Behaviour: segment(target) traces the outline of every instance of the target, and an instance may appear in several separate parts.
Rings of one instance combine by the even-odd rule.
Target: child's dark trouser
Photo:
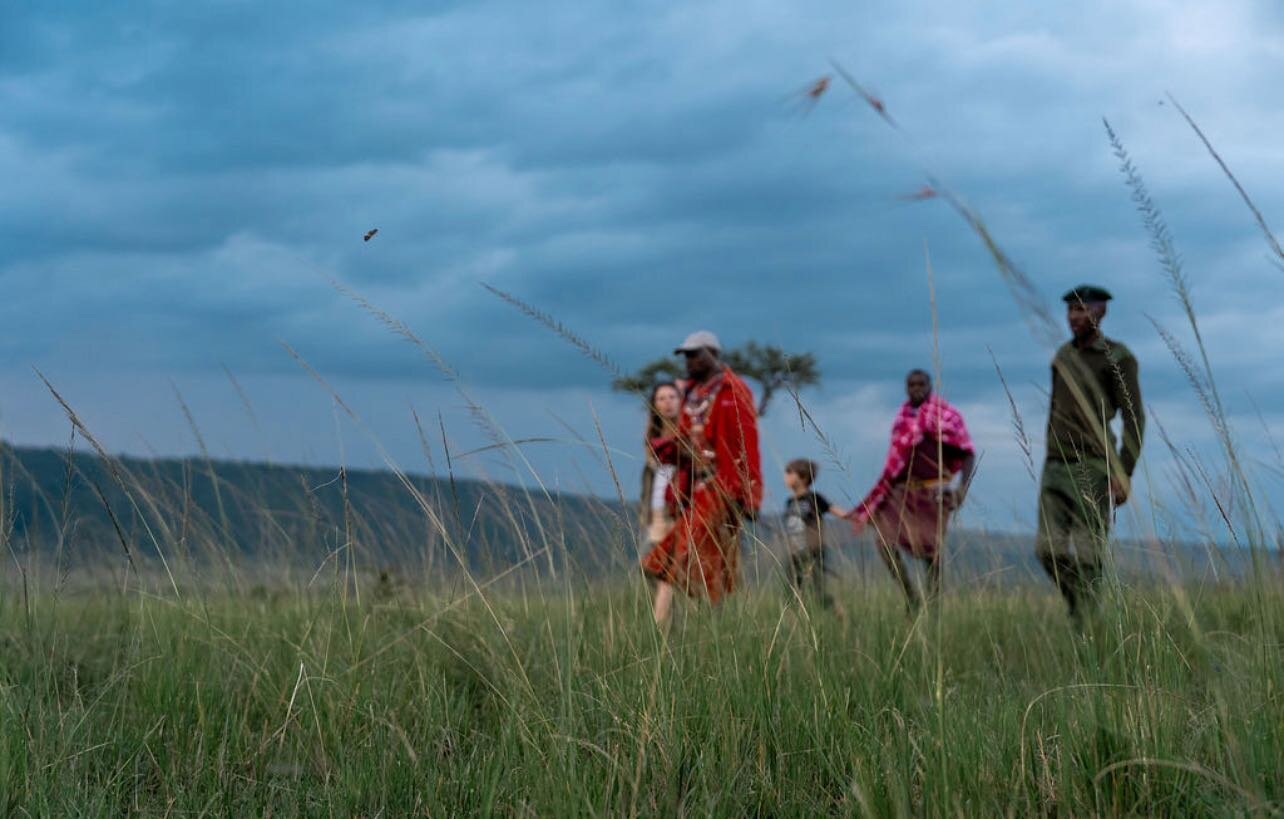
[[[793,588],[798,595],[811,594],[818,600],[823,608],[829,608],[833,601],[826,588],[826,579],[827,569],[824,548],[809,548],[791,554],[790,579]]]

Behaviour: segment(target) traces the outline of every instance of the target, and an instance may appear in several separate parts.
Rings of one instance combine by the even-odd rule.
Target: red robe
[[[688,387],[678,427],[690,491],[671,533],[644,556],[643,571],[694,596],[704,595],[714,602],[733,590],[738,583],[739,531],[743,515],[755,513],[761,505],[763,491],[755,404],[750,388],[728,368],[706,382]]]
[[[947,402],[932,394],[919,408],[905,402],[893,424],[889,451],[883,472],[873,490],[854,510],[853,522],[858,532],[868,523],[873,523],[879,543],[886,546],[898,545],[916,557],[933,558],[941,548],[951,512],[941,492],[951,478],[960,471],[974,447],[962,415]],[[938,464],[938,447],[944,461]]]

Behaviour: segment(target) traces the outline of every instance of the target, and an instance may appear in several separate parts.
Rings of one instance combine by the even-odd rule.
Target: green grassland
[[[369,584],[359,597],[351,586],[201,598],[128,589],[87,594],[6,592],[0,604],[0,813],[7,815],[497,815],[502,816],[647,815],[793,816],[1272,815],[1284,811],[1284,595],[1277,583],[1114,591],[1083,634],[1072,630],[1050,589],[957,591],[928,614],[910,618],[888,583],[842,586],[842,616],[801,607],[767,583],[719,606],[685,605],[666,635],[649,623],[645,586],[546,580],[538,585],[470,586],[428,595]]]
[[[1183,308],[1190,342],[1155,324],[1216,434],[1216,462],[1154,424],[1180,491],[1149,514],[1165,519],[1173,507],[1194,550],[1161,540],[1114,545],[1116,575],[1095,616],[1073,629],[1052,586],[1030,572],[1029,544],[982,533],[950,548],[947,595],[931,609],[911,617],[885,574],[848,571],[838,587],[842,613],[815,610],[785,594],[764,522],[747,551],[750,585],[717,608],[688,603],[666,632],[652,625],[647,588],[635,571],[635,523],[628,501],[576,498],[542,490],[457,480],[448,453],[441,473],[426,443],[429,476],[216,464],[210,458],[140,461],[111,456],[50,384],[76,432],[64,453],[0,447],[0,542],[15,570],[0,577],[0,816],[314,816],[1272,816],[1284,813],[1284,589],[1279,564],[1279,525],[1229,424],[1173,237],[1118,136],[1107,123],[1108,138],[1165,278]],[[976,212],[946,188],[940,194],[984,245],[1037,335],[1059,340],[1063,330]],[[355,295],[357,306],[420,349],[449,381],[500,451],[516,448],[434,352],[397,319]],[[499,291],[503,298],[600,364],[610,360],[547,313]],[[1227,166],[1222,165],[1279,256],[1279,245]],[[1012,401],[1013,435],[1030,454],[1026,425]]]

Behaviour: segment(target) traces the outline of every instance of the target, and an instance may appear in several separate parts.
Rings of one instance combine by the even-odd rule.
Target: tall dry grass
[[[74,431],[101,459],[98,472],[67,454],[62,494],[40,498],[49,543],[21,542],[6,491],[0,529],[13,571],[0,596],[0,810],[7,815],[116,814],[318,815],[1076,815],[1267,816],[1284,812],[1284,701],[1280,699],[1284,604],[1264,533],[1270,530],[1221,399],[1172,237],[1117,134],[1108,132],[1162,270],[1181,302],[1198,352],[1190,356],[1169,329],[1159,327],[1219,438],[1223,463],[1208,464],[1157,428],[1174,461],[1182,502],[1215,508],[1224,529],[1260,557],[1242,582],[1191,582],[1173,571],[1146,585],[1120,578],[1085,633],[1072,631],[1049,587],[975,580],[912,619],[875,568],[870,583],[842,587],[843,620],[786,597],[776,577],[779,546],[765,522],[746,542],[761,581],[716,610],[686,605],[668,634],[650,626],[647,587],[632,569],[639,548],[618,476],[615,501],[583,501],[592,513],[570,514],[569,501],[548,488],[514,440],[468,389],[461,375],[401,320],[340,284],[357,308],[409,343],[454,385],[489,444],[530,486],[465,481],[443,422],[412,416],[425,458],[419,470],[397,462],[343,396],[292,347],[286,350],[378,450],[409,504],[396,507],[360,493],[364,476],[341,463],[325,480],[299,470],[291,507],[267,506],[271,487],[247,488],[226,479],[208,456],[194,415],[177,395],[203,456],[173,474],[114,456],[47,380]],[[1041,341],[1061,333],[1037,288],[973,208],[931,174],[928,181],[981,242]],[[612,359],[556,317],[507,291],[491,291],[611,372]],[[83,532],[68,510],[77,484],[92,490],[112,525]],[[799,417],[836,464],[843,458],[801,396],[793,395]],[[599,429],[571,443],[592,448],[617,477],[616,456]],[[1035,478],[1027,423],[1008,393],[1014,430]],[[247,510],[257,522],[252,543],[236,542],[230,519]],[[229,372],[231,383],[252,418],[254,407]]]

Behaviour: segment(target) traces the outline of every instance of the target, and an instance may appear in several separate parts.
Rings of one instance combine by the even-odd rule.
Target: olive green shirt
[[[1132,475],[1141,450],[1145,421],[1138,376],[1138,362],[1125,345],[1102,336],[1089,347],[1080,350],[1070,341],[1058,350],[1052,362],[1052,387],[1047,435],[1049,460],[1071,462],[1092,458],[1117,464],[1126,476]],[[1122,418],[1123,446],[1119,450],[1110,423],[1118,413]]]

